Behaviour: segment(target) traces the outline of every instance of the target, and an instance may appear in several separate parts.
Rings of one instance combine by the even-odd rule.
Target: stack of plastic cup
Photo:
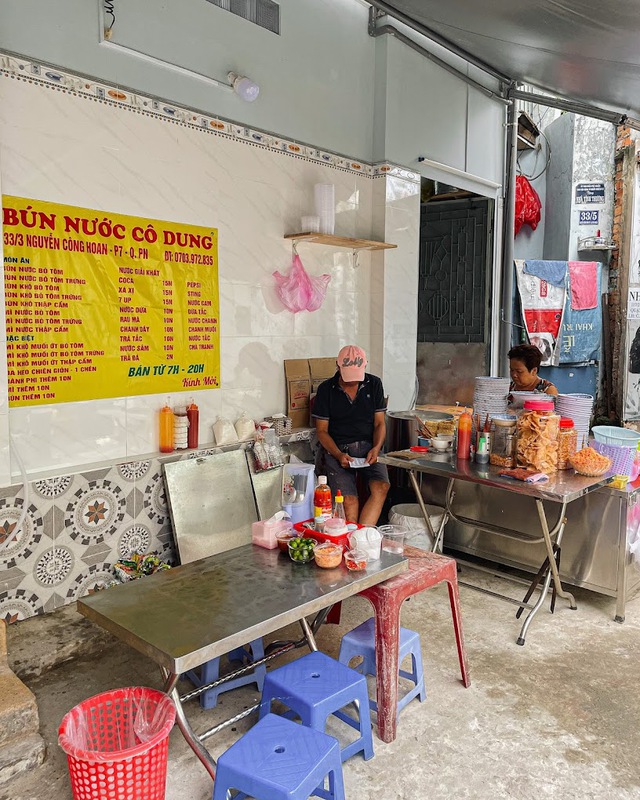
[[[320,221],[319,229],[321,234],[334,234],[335,226],[335,186],[332,184],[315,184],[314,190],[315,209]]]
[[[306,216],[301,216],[301,232],[306,233],[316,233],[320,232],[320,220],[319,216],[315,215],[310,215]]]

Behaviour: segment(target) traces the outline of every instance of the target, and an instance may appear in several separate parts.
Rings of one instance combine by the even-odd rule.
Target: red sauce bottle
[[[188,435],[188,449],[194,449],[198,448],[199,436],[199,408],[192,399],[191,402],[187,408],[187,417],[189,422]]]
[[[457,459],[470,460],[470,451],[472,428],[472,417],[466,408],[459,418],[458,427],[457,454]]]

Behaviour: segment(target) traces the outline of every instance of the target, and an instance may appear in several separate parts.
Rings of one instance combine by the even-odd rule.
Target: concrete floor
[[[413,702],[402,712],[396,741],[385,745],[374,736],[376,757],[367,763],[358,755],[343,766],[349,800],[412,798],[443,800],[451,798],[538,800],[549,797],[628,800],[640,798],[639,742],[640,730],[640,596],[629,601],[624,625],[613,622],[614,600],[576,589],[578,611],[572,611],[560,600],[553,617],[544,609],[533,622],[525,648],[514,644],[520,627],[514,607],[461,586],[466,643],[473,682],[467,690],[461,685],[446,589],[438,587],[408,600],[403,607],[403,625],[421,633],[429,698],[423,703]],[[38,699],[42,732],[49,749],[44,766],[0,789],[0,800],[71,800],[66,760],[56,743],[57,728],[65,712],[87,696],[121,685],[160,685],[154,664],[115,640],[102,654],[74,661],[26,681]],[[175,727],[170,744],[167,800],[204,800],[211,796],[211,781]],[[318,635],[319,647],[336,656],[342,634],[372,614],[367,601],[357,597],[345,603],[341,626],[325,625]],[[227,694],[217,710],[204,712],[192,704],[188,716],[202,730],[256,702],[257,694],[249,687]],[[209,740],[211,751],[217,756],[251,724],[253,718]],[[465,568],[460,580],[472,580],[499,592],[509,585],[503,581]],[[299,637],[299,628],[294,625],[276,638]],[[508,587],[521,596],[521,587]]]

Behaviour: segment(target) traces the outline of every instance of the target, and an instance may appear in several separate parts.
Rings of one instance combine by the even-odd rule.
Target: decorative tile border
[[[137,93],[93,79],[80,76],[21,57],[0,53],[0,75],[47,87],[53,90],[128,110],[161,120],[279,153],[370,178],[392,176],[419,184],[420,174],[405,167],[385,163],[372,164],[313,147],[263,131],[245,126],[222,118],[205,114],[173,103]]]

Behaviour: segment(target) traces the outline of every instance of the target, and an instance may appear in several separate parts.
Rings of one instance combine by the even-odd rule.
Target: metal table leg
[[[300,620],[301,627],[308,644],[311,651],[314,652],[318,651],[318,648],[315,639],[314,635],[305,617]]]
[[[433,543],[431,551],[436,552],[439,546],[448,516],[447,509],[443,509],[443,516],[437,532],[434,529],[430,517],[423,499],[420,487],[415,475],[414,470],[408,470],[409,477],[418,503],[420,507],[430,535]]]
[[[164,692],[170,695],[175,704],[177,721],[179,727],[185,739],[205,768],[212,779],[215,779],[216,767],[216,763],[211,755],[191,726],[186,717],[179,692],[177,686],[179,675],[175,673],[170,673],[163,669],[162,671],[165,678]]]
[[[577,606],[574,596],[563,589],[557,567],[553,545],[552,537],[554,537],[557,545],[561,543],[566,523],[565,513],[567,504],[563,503],[559,519],[554,527],[550,532],[542,500],[536,499],[536,504],[548,557],[549,567],[539,598],[525,619],[519,636],[515,642],[522,647],[525,643],[526,633],[533,619],[544,603],[553,578],[556,594],[569,602],[572,610],[576,610]]]

